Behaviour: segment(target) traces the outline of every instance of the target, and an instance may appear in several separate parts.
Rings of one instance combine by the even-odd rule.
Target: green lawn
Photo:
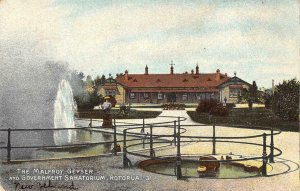
[[[150,118],[154,118],[158,116],[161,112],[162,111],[140,111],[132,109],[131,109],[129,113],[125,115],[120,113],[119,110],[120,109],[115,109],[111,110],[111,112],[116,119],[135,119]],[[78,113],[77,117],[80,118],[89,118],[98,119],[102,119],[103,115],[103,111],[101,110],[80,110],[82,111],[78,111]]]
[[[217,125],[231,126],[229,125],[235,126],[233,125],[239,126],[239,125],[243,126],[247,126],[248,128],[252,128],[261,129],[267,127],[272,127],[286,131],[290,131],[299,132],[299,122],[285,121],[281,120],[279,117],[272,113],[272,111],[264,108],[255,108],[251,111],[247,108],[235,108],[230,111],[230,115],[226,117],[214,116],[211,118],[216,120]],[[192,120],[197,122],[207,124],[211,124],[213,120],[209,121],[209,115],[206,113],[198,113],[195,111],[187,111],[188,115],[192,118]]]

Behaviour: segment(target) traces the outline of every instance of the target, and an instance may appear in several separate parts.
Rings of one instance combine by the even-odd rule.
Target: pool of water
[[[238,167],[231,164],[225,163],[221,163],[219,168],[213,176],[209,174],[209,177],[220,178],[241,178],[258,176],[260,172],[250,172],[244,171],[243,167]],[[175,162],[162,162],[160,163],[155,163],[143,166],[142,168],[147,171],[155,173],[157,173],[165,175],[176,175],[175,168],[176,170],[176,166]],[[181,165],[182,175],[186,177],[199,177],[199,175],[197,171],[197,169],[200,165],[199,166],[199,162],[186,161],[182,161]]]
[[[60,147],[56,148],[50,147],[55,145],[55,143],[51,142],[44,142],[43,145],[32,145],[30,144],[26,145],[19,143],[12,144],[14,146],[49,146],[49,147],[39,148],[15,148],[11,150],[12,160],[21,160],[44,159],[52,159],[69,158],[84,157],[112,154],[113,143],[114,137],[112,133],[103,132],[97,131],[91,131],[84,129],[82,130],[73,130],[75,133],[72,139],[72,143],[64,144],[69,146]],[[127,140],[130,145],[134,144],[138,144],[138,145],[130,147],[131,150],[136,150],[145,149],[149,148],[149,144],[143,144],[142,138],[134,136],[127,135]],[[123,135],[117,135],[117,142],[123,149]],[[1,160],[5,161],[7,153],[6,154],[6,149],[1,149],[0,152],[1,156]],[[98,142],[108,142],[106,143],[89,145],[77,146],[72,146],[72,144],[96,143]],[[153,147],[164,145],[167,143],[156,143]],[[25,155],[20,155],[21,152],[28,154]],[[59,135],[63,137],[63,134]],[[147,143],[150,141],[145,141]]]

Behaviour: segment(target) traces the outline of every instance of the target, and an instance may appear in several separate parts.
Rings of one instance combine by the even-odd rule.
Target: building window
[[[201,94],[199,93],[196,94],[197,100],[201,100]]]
[[[163,98],[163,94],[162,93],[158,93],[157,98],[157,99],[162,100]]]
[[[114,96],[116,95],[116,91],[114,90],[106,90],[105,93],[106,96],[111,96],[109,95]]]
[[[237,88],[230,88],[229,93],[229,97],[234,97],[235,98],[241,95],[241,90]]]
[[[187,93],[184,93],[182,97],[182,100],[187,100]]]
[[[149,93],[144,93],[144,98],[149,98]]]
[[[135,93],[130,93],[130,99],[135,99]]]

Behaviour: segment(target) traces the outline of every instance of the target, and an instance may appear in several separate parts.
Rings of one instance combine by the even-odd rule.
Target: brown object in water
[[[200,166],[204,166],[206,167],[206,171],[215,171],[219,169],[220,165],[220,164],[217,160],[217,159],[211,156],[201,156],[199,157],[200,165]],[[208,160],[206,161],[201,161],[203,160]]]
[[[259,172],[260,168],[259,168],[255,166],[248,165],[244,165],[244,170],[247,172]]]
[[[121,152],[121,148],[119,144],[117,144],[115,148],[116,152]]]

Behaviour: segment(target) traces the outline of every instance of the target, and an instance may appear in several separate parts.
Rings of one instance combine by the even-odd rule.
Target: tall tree
[[[252,110],[253,104],[253,103],[257,103],[259,101],[258,92],[258,88],[255,81],[253,81],[253,84],[248,87],[250,88],[246,89],[243,89],[241,94],[242,95],[238,97],[239,101],[245,100],[246,101],[247,101],[249,109]]]
[[[83,94],[84,90],[84,82],[83,80],[85,76],[84,75],[82,72],[74,71],[72,71],[71,74],[70,80],[70,84],[72,88],[73,92],[73,95],[76,96]]]
[[[101,84],[101,79],[99,75],[98,74],[94,81],[94,83],[97,89]]]
[[[103,85],[105,83],[106,79],[105,75],[102,75],[101,78],[101,84]]]
[[[92,78],[89,74],[86,78],[86,84],[90,85],[94,85],[93,79]]]
[[[299,120],[299,92],[300,82],[298,81],[294,78],[294,79],[286,81],[284,81],[275,87],[275,90],[272,101],[272,109],[276,115],[287,121],[294,121]]]

